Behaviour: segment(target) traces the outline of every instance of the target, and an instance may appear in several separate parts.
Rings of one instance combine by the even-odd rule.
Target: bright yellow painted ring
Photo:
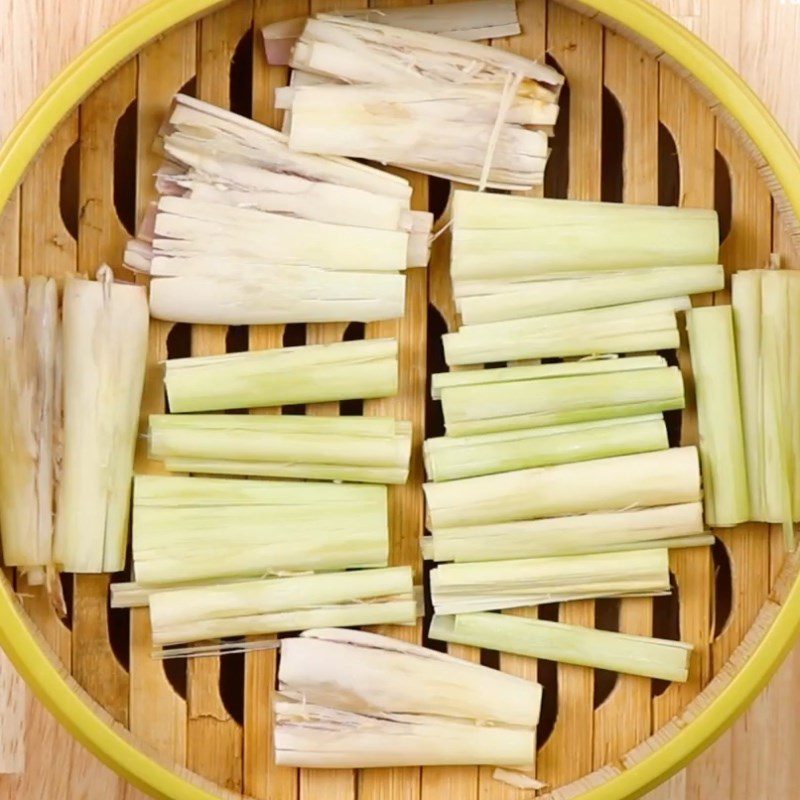
[[[214,795],[185,779],[137,749],[126,736],[93,711],[41,648],[6,582],[0,580],[0,645],[44,704],[79,741],[131,783],[160,800],[215,800]],[[103,77],[154,38],[173,27],[223,4],[220,0],[151,0],[99,38],[62,72],[26,112],[0,150],[0,204],[2,208],[39,149],[65,115],[81,101]],[[800,157],[783,131],[754,93],[725,61],[680,25],[644,0],[583,0],[583,4],[620,23],[673,58],[714,94],[757,146],[777,178],[796,215],[800,220]],[[580,800],[634,800],[683,767],[724,732],[764,686],[790,650],[800,630],[800,583],[797,579],[771,627],[739,673],[693,721],[651,755],[607,783],[582,795]]]

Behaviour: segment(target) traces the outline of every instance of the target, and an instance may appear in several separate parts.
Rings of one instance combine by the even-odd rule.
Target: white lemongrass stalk
[[[719,245],[717,215],[713,210],[534,198],[506,195],[457,191],[453,200],[453,236],[451,271],[455,282],[465,279],[493,279],[577,271],[611,271],[666,266],[717,264]]]
[[[373,339],[231,354],[226,355],[167,360],[165,382],[170,410],[177,413],[273,406],[391,396],[396,393],[398,377],[397,342],[392,339]]]
[[[275,753],[277,763],[302,766],[352,767],[490,763],[508,766],[531,766],[535,750],[534,733],[541,702],[540,685],[428,649],[358,630],[308,630],[298,638],[282,639],[276,703]]]
[[[443,389],[451,387],[492,383],[507,383],[544,378],[646,369],[668,366],[665,358],[655,355],[626,357],[622,358],[613,356],[545,364],[522,365],[498,368],[463,370],[433,374],[431,380],[431,397],[435,400],[441,400]]]
[[[253,272],[261,274],[261,279],[237,278],[219,273],[212,277],[187,276],[156,279],[150,283],[151,314],[156,319],[197,324],[246,325],[341,322],[350,321],[370,322],[403,317],[405,303],[405,275],[395,274],[338,272],[315,268],[287,267],[266,267]]]
[[[179,256],[217,255],[259,260],[265,263],[319,267],[349,271],[399,271],[407,266],[408,235],[401,231],[337,225],[298,218],[246,208],[204,202],[183,197],[162,196],[155,225],[154,251],[156,255]]]
[[[730,306],[711,306],[689,310],[686,315],[691,360],[697,404],[699,446],[703,481],[706,522],[712,527],[730,527],[749,520],[750,510],[734,338],[733,319]]]
[[[693,446],[653,452],[535,468],[424,485],[428,506],[429,527],[433,529],[477,525],[538,518],[696,502],[700,499],[700,475],[697,451]]]
[[[454,385],[440,388],[445,424],[449,436],[460,436],[646,415],[685,407],[682,373],[675,367],[655,367],[648,369],[615,372],[611,371],[504,382]]]
[[[670,593],[668,550],[664,549],[645,550],[516,560],[444,564],[438,566],[430,572],[431,597],[436,614],[455,614],[531,606],[554,602],[603,597],[643,596]]]
[[[136,272],[150,272],[153,256],[153,251],[152,244],[139,239],[132,239],[127,242],[123,257],[123,265]]]
[[[151,594],[149,603],[154,645],[171,645],[234,636],[260,635],[300,630],[314,626],[336,627],[377,624],[412,624],[416,622],[416,602],[413,595],[413,580],[411,567],[393,567],[261,580],[212,586],[180,588]]]
[[[215,415],[155,415],[150,417],[149,439],[151,457],[166,462],[168,469],[200,473],[257,475],[278,477],[315,478],[323,474],[330,480],[358,480],[361,475],[370,482],[404,483],[407,478],[411,451],[411,422],[378,417],[339,417],[219,414]]]
[[[464,325],[478,324],[567,312],[719,290],[724,286],[725,278],[722,265],[701,265],[697,266],[663,267],[633,271],[601,273],[581,279],[569,278],[531,282],[508,287],[503,293],[464,297],[458,304]]]
[[[95,573],[120,571],[124,568],[128,535],[128,524],[133,465],[147,355],[149,315],[144,287],[115,283],[110,269],[102,267],[96,281],[71,278],[65,282],[63,304],[63,463],[58,496],[54,548],[54,558],[66,571]]]
[[[234,577],[265,576],[284,573],[335,570],[356,567],[386,566],[388,555],[387,490],[381,486],[160,476],[136,476],[133,509],[133,551],[136,579],[142,585],[160,585]]]
[[[713,545],[713,538],[704,534],[702,503],[694,502],[645,508],[470,526],[434,528],[430,536],[423,539],[423,549],[427,559],[439,562],[452,561],[461,562],[571,555],[628,550]]]
[[[424,442],[424,459],[428,478],[433,481],[444,481],[482,475],[506,472],[520,469],[581,461],[665,449],[669,447],[666,425],[661,415],[616,420],[609,420],[464,437],[438,437]]]
[[[58,402],[59,321],[57,288],[54,280],[41,277],[30,278],[27,289],[23,278],[0,279],[0,443],[0,530],[4,563],[25,573],[29,583],[43,583],[45,568],[52,564],[54,471],[56,457],[55,436],[60,420],[56,419]]]
[[[555,314],[549,316],[464,326],[457,332],[442,336],[447,365],[453,366],[537,358],[612,354],[676,348],[680,342],[675,313],[691,307],[688,296]]]
[[[693,645],[685,642],[633,635],[578,626],[551,621],[525,618],[504,614],[479,612],[452,616],[434,616],[429,628],[429,637],[437,640],[616,672],[676,682],[686,682]]]

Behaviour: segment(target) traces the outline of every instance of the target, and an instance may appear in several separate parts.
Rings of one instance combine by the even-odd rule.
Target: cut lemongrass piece
[[[430,528],[460,527],[538,518],[697,502],[700,498],[700,473],[696,447],[682,447],[653,452],[543,467],[424,485],[427,500]]]
[[[434,528],[430,536],[423,539],[427,559],[440,562],[449,561],[461,562],[556,556],[668,547],[704,546],[713,543],[713,538],[704,534],[702,506],[699,502],[654,507],[471,526]]]
[[[741,416],[732,312],[730,306],[711,306],[689,310],[686,315],[691,361],[696,393],[700,455],[703,481],[706,523],[715,527],[730,527],[749,520],[750,513],[744,443]]]
[[[719,243],[717,216],[714,210],[533,198],[506,195],[456,191],[453,202],[453,237],[451,271],[455,283],[463,279],[496,279],[543,274],[600,270],[609,271],[668,266],[717,264]]]
[[[4,564],[26,574],[29,582],[40,584],[44,579],[44,570],[52,564],[55,443],[56,427],[61,423],[57,417],[59,342],[58,294],[55,280],[33,276],[27,287],[23,278],[0,279],[0,443],[0,526]]]
[[[440,389],[445,425],[449,436],[461,436],[645,415],[685,407],[682,373],[675,367],[655,367],[650,369],[600,372],[530,380],[446,386]],[[509,369],[536,370],[534,366]]]
[[[172,645],[231,636],[244,636],[296,631],[315,626],[336,627],[379,624],[413,624],[416,620],[416,603],[413,593],[413,580],[410,566],[361,570],[223,584],[217,586],[189,587],[151,594],[149,603],[154,645]]]
[[[609,420],[464,437],[441,437],[427,440],[424,444],[424,457],[428,478],[433,481],[443,481],[542,466],[574,462],[665,449],[669,447],[666,425],[661,415],[615,420]]]
[[[155,648],[151,654],[151,658],[158,660],[168,660],[176,658],[195,658],[218,657],[226,655],[241,654],[267,650],[277,650],[280,646],[280,640],[274,639],[237,640],[228,642],[224,641],[198,645],[192,645],[185,647],[177,647]]]
[[[346,321],[368,322],[392,319],[403,316],[405,301],[405,276],[398,274],[361,274],[313,268],[269,266],[254,270],[252,276],[238,278],[231,275],[170,277],[153,280],[150,285],[151,314],[156,319],[197,324],[246,325],[341,322]]]
[[[147,356],[149,317],[146,293],[144,287],[115,283],[110,269],[103,267],[98,273],[98,281],[68,278],[64,287],[63,318],[64,453],[57,506],[54,558],[66,571],[91,573],[116,572],[124,569],[127,546],[129,509],[133,464]]]
[[[493,763],[508,766],[531,766],[535,749],[534,732],[541,702],[540,685],[431,650],[374,634],[347,630],[311,630],[296,638],[282,639],[276,703],[275,755],[278,764],[317,767],[350,767],[467,764]]]
[[[431,381],[431,397],[435,400],[442,399],[442,390],[449,387],[493,383],[506,383],[543,378],[645,369],[668,366],[665,358],[656,355],[627,357],[623,358],[612,355],[599,358],[544,364],[537,364],[485,369],[464,370],[433,374]]]
[[[688,297],[645,301],[618,306],[569,312],[549,316],[465,326],[456,333],[444,334],[443,339],[446,362],[451,366],[540,358],[597,355],[667,349],[674,349],[680,344],[675,312],[692,307]]]
[[[169,470],[217,474],[233,474],[349,481],[404,483],[407,479],[411,449],[411,422],[377,417],[339,417],[219,414],[215,415],[155,415],[150,417],[150,456],[165,461]]]
[[[603,273],[580,279],[565,278],[519,284],[502,293],[461,298],[459,309],[465,325],[478,324],[567,312],[719,290],[724,286],[725,277],[722,265],[695,266],[661,267],[631,271]]]
[[[397,392],[398,378],[397,342],[391,338],[353,341],[214,356],[167,360],[165,381],[170,411],[180,413],[310,403],[391,396]]]
[[[511,653],[536,658],[675,682],[685,682],[688,677],[689,664],[693,645],[678,641],[639,636],[505,614],[479,612],[452,616],[434,616],[429,628],[429,637],[436,640]]]
[[[433,605],[436,614],[455,614],[531,606],[554,602],[603,597],[647,596],[670,593],[668,550],[664,549],[647,550],[503,561],[443,564],[430,572],[430,586]]]
[[[263,577],[287,573],[339,570],[357,567],[386,566],[388,555],[387,490],[381,486],[275,481],[260,481],[183,477],[136,476],[133,515],[133,551],[136,579],[142,585],[153,586],[236,577]]]

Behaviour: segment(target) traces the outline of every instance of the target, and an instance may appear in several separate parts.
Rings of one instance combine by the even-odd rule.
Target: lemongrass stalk
[[[542,687],[534,683],[399,640],[359,631],[339,630],[310,630],[296,638],[282,639],[276,703],[275,752],[277,764],[340,767],[495,763],[508,766],[531,766],[535,749],[534,731],[539,715]]]
[[[136,580],[143,585],[163,585],[220,578],[261,576],[309,571],[325,571],[358,567],[386,566],[388,556],[387,493],[384,486],[152,476],[136,476],[133,509],[133,550]]]
[[[403,317],[405,302],[405,276],[397,274],[359,274],[312,268],[269,268],[263,270],[263,280],[240,279],[221,274],[211,277],[172,277],[153,280],[150,285],[151,314],[157,319],[198,324],[252,325],[309,322],[315,323],[352,321],[369,322]]]
[[[696,393],[700,455],[703,479],[705,514],[708,524],[715,527],[730,527],[750,519],[750,510],[738,384],[732,312],[730,306],[714,306],[689,310],[686,315],[691,361]]]
[[[700,474],[696,447],[684,447],[653,452],[543,467],[424,485],[427,500],[430,528],[459,527],[547,517],[695,502],[700,499]]]
[[[536,358],[599,355],[677,348],[679,341],[675,312],[691,307],[688,296],[646,301],[618,306],[569,312],[549,316],[465,326],[442,337],[447,364],[452,366]]]
[[[685,407],[682,375],[676,367],[655,367],[648,369],[615,372],[611,371],[504,382],[454,385],[440,388],[445,423],[448,435],[461,436],[645,415]],[[536,370],[532,367],[520,369]]]
[[[214,586],[180,588],[151,594],[149,603],[154,645],[172,645],[231,636],[259,635],[300,630],[321,625],[328,627],[375,624],[413,624],[416,620],[416,604],[413,594],[413,581],[410,567],[381,568],[225,584]]]
[[[664,549],[645,550],[517,560],[442,564],[430,572],[430,592],[436,614],[456,614],[540,605],[546,603],[602,597],[644,596],[670,593],[668,550]]]
[[[465,370],[433,374],[431,380],[431,397],[435,400],[442,400],[442,390],[450,387],[494,383],[506,383],[543,378],[645,369],[668,366],[665,358],[656,355],[623,357],[612,356],[599,358],[544,364],[522,365],[510,367]]]
[[[548,199],[457,191],[453,200],[453,237],[451,271],[455,282],[465,279],[497,279],[576,271],[611,271],[666,266],[718,264],[718,218],[714,210]]]
[[[342,417],[242,415],[155,415],[150,417],[150,457],[164,461],[168,470],[208,474],[231,474],[384,483],[405,483],[408,473],[411,449],[411,422],[377,417]]]
[[[567,312],[718,290],[724,286],[725,278],[722,265],[699,265],[701,266],[659,267],[644,270],[602,273],[580,279],[565,279],[545,280],[516,285],[503,293],[464,297],[458,305],[464,325],[486,323]]]
[[[397,392],[397,342],[391,339],[373,339],[214,356],[167,360],[165,382],[171,412],[191,412],[284,405],[391,396]]]
[[[688,546],[703,546],[714,542],[704,535],[702,507],[700,501],[654,507],[480,525],[434,528],[424,540],[425,555],[429,560],[461,562],[574,555],[625,550]]]
[[[129,506],[140,402],[144,383],[148,340],[149,313],[144,287],[115,283],[110,269],[103,267],[98,273],[98,282],[69,278],[64,286],[63,315],[64,455],[58,496],[53,558],[67,571],[95,573],[120,571],[124,568],[128,534]]]
[[[30,583],[39,584],[44,581],[44,569],[52,564],[55,439],[57,416],[59,340],[58,295],[55,281],[42,277],[30,278],[27,289],[23,278],[0,279],[0,457],[0,532],[5,566],[17,567]]]
[[[689,664],[693,645],[685,642],[633,635],[578,626],[556,622],[495,613],[480,612],[453,616],[434,616],[429,628],[429,637],[437,640],[565,663],[675,682],[685,682],[688,678]]]
[[[666,449],[669,445],[666,426],[660,414],[648,417],[636,417],[619,420],[609,420],[464,437],[438,437],[424,442],[424,459],[428,478],[433,481],[443,481],[542,466],[576,462],[608,457]]]

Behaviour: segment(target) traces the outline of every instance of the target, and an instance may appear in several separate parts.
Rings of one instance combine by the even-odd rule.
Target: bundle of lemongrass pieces
[[[297,152],[363,158],[486,188],[524,190],[542,184],[548,153],[548,141],[558,114],[557,100],[564,77],[550,67],[501,49],[430,32],[447,30],[445,24],[417,25],[417,31],[395,26],[403,22],[346,15],[321,14],[307,20],[292,48],[288,64],[294,69],[290,86],[276,90],[276,106],[287,111],[285,127],[290,148]],[[501,8],[495,35],[507,35],[507,12]],[[455,9],[451,29],[470,28],[470,23],[462,24],[463,10]],[[484,23],[475,28],[483,33],[495,26]],[[449,13],[443,8],[434,12],[440,19]]]
[[[411,188],[407,180],[349,160],[292,152],[283,134],[249,119],[179,93],[159,142],[166,157],[155,179],[160,198],[144,218],[137,237],[126,247],[125,264],[150,274],[150,311],[155,318],[178,322],[239,325],[384,320],[403,316],[405,299],[405,268],[427,265],[432,214],[410,210]]]

